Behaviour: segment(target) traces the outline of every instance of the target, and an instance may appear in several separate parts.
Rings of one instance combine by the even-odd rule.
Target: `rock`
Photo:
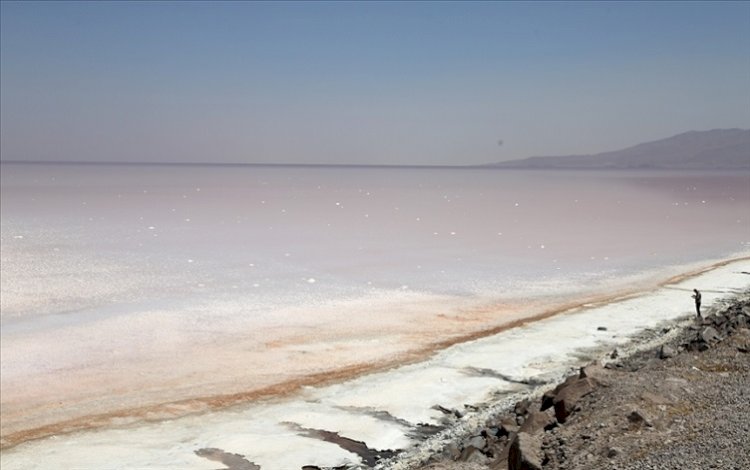
[[[593,380],[596,385],[609,386],[609,383],[605,379],[606,372],[604,367],[597,363],[593,363],[586,366],[580,368],[579,374],[579,378],[589,378]]]
[[[531,405],[531,401],[527,398],[515,403],[514,411],[516,415],[520,416],[524,416],[528,414]]]
[[[653,422],[647,414],[640,409],[636,408],[627,416],[628,420],[632,423],[640,425],[641,424],[651,427],[653,426]]]
[[[518,431],[519,433],[536,434],[537,432],[550,429],[557,425],[557,423],[554,416],[546,412],[538,411],[540,412],[532,412],[527,416],[525,421]]]
[[[738,352],[746,354],[746,353],[750,352],[750,329],[742,327],[737,329],[734,333],[734,341]]]
[[[714,327],[708,326],[701,332],[699,337],[702,341],[706,343],[717,342],[721,340],[718,332]]]
[[[481,450],[485,448],[487,443],[486,439],[484,437],[480,436],[474,436],[466,443],[465,447],[474,447]]]
[[[703,338],[703,334],[699,332],[694,339],[687,343],[683,344],[684,348],[689,351],[705,351],[709,349],[709,345]],[[707,330],[709,329],[715,332],[716,330],[710,327],[705,329]]]
[[[676,351],[671,347],[667,345],[662,345],[659,350],[658,357],[661,359],[666,359],[674,357],[676,355]]]
[[[597,327],[597,331],[607,331],[607,327],[602,326],[598,326],[600,327]]]
[[[493,470],[507,470],[507,468],[509,453],[512,441],[517,437],[515,432],[508,437],[504,437],[499,441],[493,445],[489,451],[493,455],[494,464],[492,467]]]
[[[747,316],[741,315],[732,319],[730,324],[733,329],[737,330],[742,329],[746,329],[749,325],[750,327],[750,321]]]
[[[448,456],[453,460],[458,460],[461,455],[461,451],[456,443],[452,442],[446,446],[444,450],[444,454]]]
[[[500,431],[498,427],[492,426],[490,427],[484,428],[480,433],[481,436],[486,438],[488,437],[492,437],[494,438],[500,436]]]
[[[555,415],[558,422],[563,423],[575,408],[577,402],[584,396],[593,392],[595,387],[595,382],[591,379],[587,377],[575,380],[564,386],[556,395],[553,401],[554,405]]]
[[[546,410],[552,407],[556,393],[555,389],[546,391],[543,395],[540,409],[542,411]]]
[[[700,341],[697,344],[695,349],[696,349],[701,352],[705,351],[709,349],[709,345],[706,342]]]
[[[541,406],[539,411],[545,411],[545,410],[554,406],[554,399],[558,392],[566,386],[571,383],[579,379],[579,376],[574,375],[567,377],[563,383],[559,384],[552,390],[547,391],[543,394]]]
[[[500,424],[498,427],[499,432],[498,436],[506,436],[516,432],[519,430],[519,427],[514,419],[508,417],[501,419]]]
[[[488,459],[482,452],[486,445],[486,440],[480,436],[474,436],[464,448],[459,457],[458,460],[463,462],[486,463]]]
[[[509,450],[508,461],[508,470],[542,470],[542,465],[541,439],[530,435],[526,433],[518,433],[511,443]]]
[[[617,456],[622,454],[622,449],[621,449],[617,447],[610,447],[607,452],[607,457],[609,458],[613,458]]]

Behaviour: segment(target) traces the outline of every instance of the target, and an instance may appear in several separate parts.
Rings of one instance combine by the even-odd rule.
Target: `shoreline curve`
[[[741,256],[716,262],[669,277],[648,288],[623,289],[613,292],[586,295],[532,315],[428,344],[423,347],[394,356],[383,361],[360,363],[307,375],[256,389],[241,392],[183,399],[150,405],[114,410],[110,412],[87,415],[46,425],[13,432],[0,437],[0,449],[6,450],[27,442],[62,434],[68,434],[105,428],[115,428],[143,423],[165,421],[228,408],[262,400],[283,399],[306,387],[319,387],[347,381],[354,378],[424,361],[440,351],[455,345],[495,335],[508,330],[568,312],[596,307],[647,294],[661,288],[690,279],[705,273],[734,263],[750,260],[750,256]]]

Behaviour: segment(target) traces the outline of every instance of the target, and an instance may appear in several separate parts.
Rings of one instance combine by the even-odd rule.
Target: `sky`
[[[538,155],[563,155],[614,150],[692,130],[750,127],[750,2],[301,2],[19,2],[0,2],[0,155],[3,160],[454,165],[485,163]]]

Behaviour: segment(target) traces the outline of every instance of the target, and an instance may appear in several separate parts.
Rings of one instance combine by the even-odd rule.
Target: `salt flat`
[[[465,404],[477,404],[529,389],[518,381],[553,381],[571,368],[613,347],[627,343],[629,337],[642,330],[692,313],[691,289],[697,286],[702,292],[706,310],[713,302],[750,286],[750,261],[743,259],[684,280],[627,298],[600,305],[586,306],[477,340],[455,345],[437,353],[428,360],[324,387],[309,387],[291,397],[232,407],[223,411],[198,414],[172,420],[57,436],[25,443],[2,452],[3,469],[60,468],[111,468],[208,469],[216,467],[216,463],[195,453],[203,449],[217,449],[240,456],[266,470],[298,468],[304,465],[334,466],[360,463],[359,457],[330,442],[326,442],[306,434],[303,429],[327,430],[360,441],[375,449],[409,449],[394,468],[408,467],[408,461],[419,461],[419,439],[413,438],[420,424],[440,424],[443,413],[432,406],[463,410]],[[439,435],[423,445],[438,446]]]

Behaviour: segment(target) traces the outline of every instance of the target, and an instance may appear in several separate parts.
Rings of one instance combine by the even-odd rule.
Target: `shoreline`
[[[530,393],[517,395],[501,403],[490,404],[469,423],[460,423],[437,438],[422,451],[412,451],[380,463],[376,468],[400,470],[495,470],[529,468],[548,470],[601,468],[614,469],[667,468],[705,468],[740,469],[750,463],[746,424],[750,413],[746,400],[746,387],[750,378],[750,292],[750,287],[743,292],[717,302],[700,318],[688,315],[643,332],[624,348],[618,348],[581,367],[579,371],[558,382],[538,387]]]
[[[271,399],[284,399],[295,395],[309,387],[325,387],[372,374],[383,373],[398,368],[423,362],[450,347],[486,338],[563,314],[612,304],[643,295],[734,263],[750,260],[750,257],[744,256],[720,261],[669,277],[647,289],[638,288],[602,294],[592,294],[527,317],[515,319],[493,327],[455,336],[380,362],[356,364],[331,371],[325,371],[251,391],[194,398],[91,415],[15,432],[2,436],[0,448],[4,450],[13,448],[17,445],[51,436],[136,424],[173,420],[188,416],[217,411],[240,405]]]

